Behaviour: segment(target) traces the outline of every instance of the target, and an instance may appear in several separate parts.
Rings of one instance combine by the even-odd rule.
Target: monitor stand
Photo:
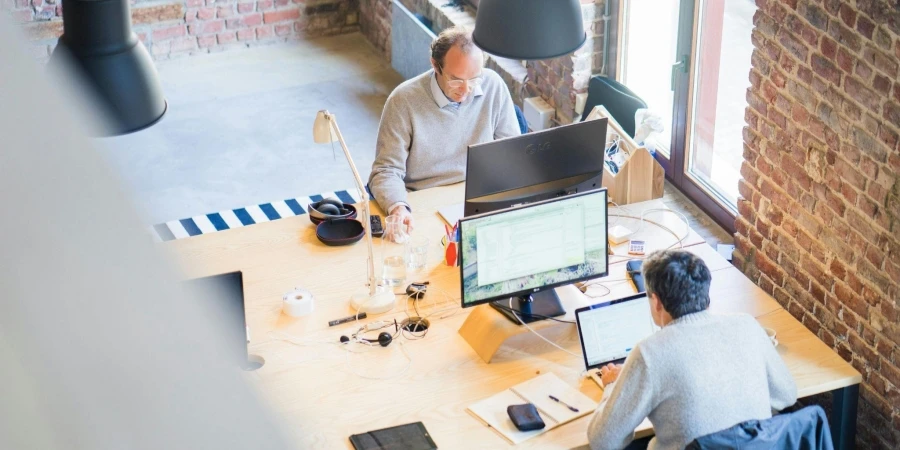
[[[510,300],[500,300],[489,303],[497,310],[510,320],[517,324],[523,323],[530,323],[542,320],[551,317],[556,317],[565,315],[565,311],[557,294],[554,288],[526,296],[516,297],[512,297],[512,309],[520,313],[515,313],[509,310],[510,306]]]
[[[243,364],[242,369],[245,371],[253,371],[257,370],[263,366],[265,362],[263,357],[258,355],[250,354],[248,356],[248,360]]]

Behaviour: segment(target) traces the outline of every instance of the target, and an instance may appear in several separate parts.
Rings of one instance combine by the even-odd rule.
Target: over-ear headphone
[[[367,324],[349,337],[345,335],[340,336],[340,341],[343,345],[352,341],[363,343],[376,343],[383,347],[387,347],[393,341],[393,337],[390,333],[383,331],[378,334],[377,339],[370,339],[359,336],[363,333],[379,330],[394,325],[395,331],[399,332],[399,326],[395,319],[392,323],[388,322],[378,321]]]
[[[344,207],[344,204],[339,200],[332,198],[326,198],[318,202],[312,203],[310,206],[321,214],[335,216],[348,214],[350,211]]]

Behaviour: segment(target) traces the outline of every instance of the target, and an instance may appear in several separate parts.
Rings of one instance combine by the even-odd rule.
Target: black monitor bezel
[[[627,357],[614,360],[606,361],[592,365],[589,364],[584,344],[580,318],[580,314],[584,312],[607,307],[626,302],[648,297],[649,293],[644,292],[614,300],[600,303],[576,309],[575,313],[576,325],[582,350],[582,356],[585,363],[586,370],[590,370],[598,368],[610,363],[617,364],[623,363]]]
[[[461,308],[468,308],[495,301],[516,297],[526,296],[535,293],[587,280],[609,276],[609,255],[607,251],[605,270],[601,273],[556,283],[536,288],[504,294],[500,296],[485,298],[466,304],[465,299],[464,274],[465,265],[464,265],[461,241],[457,247],[459,264],[461,304]],[[462,240],[462,233],[463,223],[488,216],[501,214],[512,211],[546,204],[550,203],[603,192],[605,197],[605,217],[604,222],[607,228],[607,250],[609,246],[608,239],[609,195],[607,188],[600,188],[594,190],[561,196],[555,198],[493,211],[460,219],[459,228],[460,241]]]

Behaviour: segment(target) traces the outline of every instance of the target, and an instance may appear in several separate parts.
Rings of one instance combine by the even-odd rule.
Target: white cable
[[[517,318],[521,325],[525,326],[527,329],[546,342],[555,347],[571,355],[580,358],[584,355],[579,355],[572,352],[551,341],[533,329],[527,324],[525,323],[513,307],[512,304],[512,297],[510,297],[509,302],[509,309],[513,311],[513,315]]]

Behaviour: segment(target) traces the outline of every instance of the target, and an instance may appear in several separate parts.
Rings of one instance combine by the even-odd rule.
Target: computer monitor
[[[226,333],[228,333],[226,344],[231,351],[233,359],[237,365],[246,370],[254,370],[262,366],[264,361],[262,357],[248,354],[249,330],[246,322],[242,272],[234,272],[188,280],[185,282],[188,293],[191,297],[205,304],[213,319],[224,325]]]
[[[580,281],[605,276],[608,272],[607,213],[607,189],[600,189],[465,218],[460,221],[460,258],[462,307],[469,307],[489,302],[512,321],[529,323],[537,320],[564,315],[565,311],[553,288]]]
[[[464,212],[465,217],[518,205],[600,188],[603,172],[608,119],[604,118],[567,125],[476,145],[468,146]]]

